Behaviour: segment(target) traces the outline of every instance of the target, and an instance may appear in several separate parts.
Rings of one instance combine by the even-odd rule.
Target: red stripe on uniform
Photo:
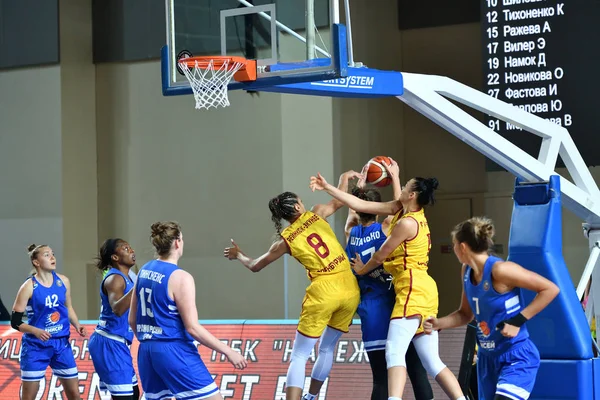
[[[407,249],[407,243],[406,240],[403,244],[404,250],[404,256],[403,261],[404,265],[403,265],[405,272],[407,269],[407,256],[408,258]]]
[[[410,297],[412,291],[412,287],[413,279],[412,268],[409,272],[410,276],[409,289],[408,293],[404,307],[404,317],[406,317],[407,308]]]

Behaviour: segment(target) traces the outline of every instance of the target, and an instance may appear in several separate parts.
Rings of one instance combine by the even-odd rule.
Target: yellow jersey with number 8
[[[313,212],[307,211],[291,224],[283,230],[281,234],[289,249],[291,255],[301,263],[306,268],[309,279],[313,279],[318,276],[331,275],[337,274],[343,272],[351,272],[351,267],[349,261],[343,248],[337,239],[331,227],[328,222]]]
[[[418,229],[416,235],[412,238],[407,239],[390,254],[384,262],[384,269],[394,277],[401,275],[405,271],[410,269],[427,271],[429,259],[428,255],[431,247],[430,232],[423,208],[419,209],[421,210],[406,213],[401,215],[402,211],[398,212],[394,217],[390,225],[388,236],[390,236],[393,229],[398,221],[405,218],[412,218],[418,223]]]

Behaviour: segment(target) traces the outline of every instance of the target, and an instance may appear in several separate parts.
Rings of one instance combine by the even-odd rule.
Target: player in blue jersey
[[[132,296],[129,323],[140,342],[138,353],[138,365],[141,382],[147,399],[157,400],[175,398],[184,400],[207,399],[216,400],[222,398],[217,386],[202,360],[194,343],[194,339],[203,345],[226,356],[235,368],[242,369],[246,367],[247,363],[243,356],[220,341],[198,323],[198,314],[195,302],[195,283],[192,275],[178,267],[178,262],[183,253],[184,242],[180,226],[174,222],[155,222],[151,228],[151,241],[158,255],[157,259],[147,263],[140,269]]]
[[[373,379],[373,388],[370,400],[388,400],[388,391],[387,363],[385,356],[385,349],[391,315],[394,307],[396,294],[391,283],[391,276],[384,270],[382,265],[366,275],[357,275],[361,296],[358,312],[361,321],[362,339],[369,358]],[[345,227],[346,241],[346,251],[350,259],[354,258],[359,255],[363,263],[367,263],[371,257],[383,244],[386,240],[385,232],[389,229],[391,218],[386,218],[381,224],[377,220],[377,216],[373,214],[358,213],[350,209]],[[406,356],[407,372],[411,381],[416,400],[433,400],[433,393],[428,377],[414,346],[411,341]],[[388,174],[392,179],[395,199],[399,197],[401,193],[398,164],[392,159],[392,165],[384,165]],[[361,199],[367,201],[381,202],[381,196],[378,190],[355,187],[351,193]],[[362,186],[364,181],[360,179],[358,185]]]
[[[440,319],[429,318],[424,325],[426,332],[430,333],[434,330],[446,329],[464,325],[472,321],[474,315],[477,322],[478,359],[477,368],[480,400],[523,400],[528,399],[533,388],[540,363],[539,352],[529,337],[525,323],[545,308],[559,294],[559,288],[549,280],[512,262],[503,260],[488,254],[493,246],[494,226],[490,219],[476,217],[465,221],[456,226],[452,233],[455,254],[462,265],[463,292],[460,308],[453,313]],[[521,301],[521,289],[526,289],[538,294],[527,307]]]
[[[137,400],[139,396],[139,389],[131,355],[130,348],[133,338],[133,332],[128,324],[128,318],[134,284],[129,273],[136,261],[135,252],[127,242],[121,239],[115,238],[106,240],[101,246],[97,260],[97,268],[103,271],[104,276],[100,288],[101,310],[98,324],[89,341],[89,351],[96,371],[100,379],[100,387],[109,391],[114,400]]]
[[[69,400],[80,399],[77,367],[69,340],[71,324],[81,336],[86,336],[86,330],[79,322],[71,303],[70,282],[66,276],[56,273],[56,259],[51,248],[46,245],[31,245],[28,249],[30,260],[36,271],[19,289],[13,308],[10,325],[15,329],[23,332],[20,360],[23,400],[35,400],[39,387],[39,381],[44,378],[48,365],[52,368],[54,375],[58,377]],[[28,322],[24,323],[22,319],[26,311]]]

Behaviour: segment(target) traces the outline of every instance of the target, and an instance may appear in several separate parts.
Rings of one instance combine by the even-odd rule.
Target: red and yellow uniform
[[[327,221],[312,212],[307,211],[289,226],[284,229],[281,235],[289,248],[291,255],[295,258],[306,268],[308,276],[311,282],[306,290],[297,331],[306,336],[315,338],[320,337],[326,326],[342,331],[347,332],[360,301],[360,294],[356,278],[352,272],[350,264],[345,252]]]
[[[438,311],[438,292],[436,282],[427,274],[431,243],[429,227],[423,209],[419,210],[402,214],[402,210],[395,215],[390,225],[389,236],[398,221],[404,218],[412,218],[418,223],[418,231],[414,237],[406,240],[392,252],[384,262],[384,269],[392,275],[396,296],[395,306],[391,318],[405,318],[421,316],[421,323],[416,334],[423,332],[422,324],[425,319],[431,316],[436,316]]]

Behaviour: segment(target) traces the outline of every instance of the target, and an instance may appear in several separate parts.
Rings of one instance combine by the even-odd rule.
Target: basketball
[[[366,182],[372,185],[379,187],[384,187],[389,185],[392,181],[391,177],[388,176],[384,163],[387,165],[391,165],[392,163],[389,157],[383,156],[377,156],[369,160],[367,164],[368,166],[366,174]]]

